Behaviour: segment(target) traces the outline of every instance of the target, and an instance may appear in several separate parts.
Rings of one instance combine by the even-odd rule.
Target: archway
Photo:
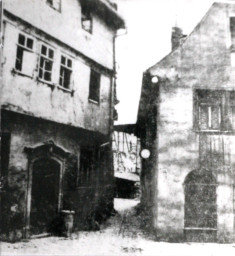
[[[41,145],[34,148],[25,147],[25,151],[28,157],[29,166],[28,169],[28,181],[26,209],[26,215],[25,237],[28,238],[32,235],[41,234],[50,231],[51,225],[62,208],[63,196],[63,190],[62,186],[63,182],[63,178],[65,171],[65,166],[67,162],[67,159],[71,154],[65,151],[61,148],[55,145],[53,141],[48,141]]]
[[[204,242],[211,242],[216,240],[217,226],[217,217],[216,194],[216,180],[211,171],[203,170],[195,170],[189,173],[185,180],[185,232],[187,241]]]
[[[60,171],[61,167],[59,163],[53,159],[49,158],[42,158],[37,160],[33,163],[32,174],[32,181],[31,204],[30,222],[31,228],[31,234],[38,234],[49,231],[51,227],[53,222],[57,216],[59,203],[60,179]]]

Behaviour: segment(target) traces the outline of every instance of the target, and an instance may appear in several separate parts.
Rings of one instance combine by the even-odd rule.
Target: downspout
[[[3,0],[0,0],[0,89],[1,87],[0,92],[0,109],[1,107],[1,99],[2,91],[3,75],[3,58],[2,60],[3,56]],[[1,122],[1,118],[0,116],[0,120]]]
[[[118,35],[116,31],[113,37],[113,75],[111,79],[110,101],[110,115],[109,134],[109,142],[110,140],[109,150],[110,154],[109,152],[110,158],[109,157],[110,176],[112,177],[111,184],[111,189],[113,193],[113,198],[114,196],[115,187],[114,180],[114,169],[113,158],[112,141],[112,137],[114,130],[113,128],[114,124],[114,106],[119,102],[116,102],[116,82],[117,76],[116,78],[117,73],[116,66],[116,40],[118,36],[125,35],[127,34],[127,29],[124,30],[126,31],[122,34]]]

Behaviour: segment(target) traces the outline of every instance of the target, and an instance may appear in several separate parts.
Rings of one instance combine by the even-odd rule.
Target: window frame
[[[229,116],[231,124],[231,128],[234,132],[235,130],[235,102],[234,100],[234,103],[231,98],[233,97],[231,97],[232,95],[231,95],[233,92],[234,96],[233,95],[234,99],[235,100],[235,94],[235,90],[233,91],[231,91],[229,97],[230,98],[229,101],[230,104],[229,105],[230,118]],[[233,113],[234,111],[234,115]]]
[[[58,87],[64,90],[68,91],[72,91],[71,84],[72,86],[72,77],[73,67],[73,63],[72,59],[64,54],[61,54],[60,62],[59,77],[59,83]],[[69,81],[68,88],[63,85],[63,83],[65,80],[65,78],[61,76],[61,71],[62,69],[67,71],[68,73],[69,71]],[[65,63],[67,64],[63,64],[62,62],[62,58],[65,58]],[[71,63],[71,67],[69,67],[68,62],[69,60]],[[62,78],[63,79],[62,86],[60,82]]]
[[[89,88],[89,93],[88,100],[91,102],[99,105],[100,103],[100,95],[101,79],[101,73],[91,68],[90,71]],[[96,80],[94,76],[98,76],[98,80]],[[97,85],[98,89],[94,88],[95,85],[95,88]],[[93,93],[98,94],[94,96]],[[96,96],[98,96],[98,99],[96,99]],[[93,82],[96,81],[95,83]],[[95,91],[97,90],[98,92]]]
[[[16,46],[15,64],[13,70],[15,72],[29,77],[33,77],[33,73],[32,71],[32,75],[27,74],[23,69],[24,56],[24,52],[35,53],[35,42],[34,38],[29,35],[24,34],[26,33],[19,32],[18,35],[18,40],[16,44],[17,48]],[[24,44],[20,44],[19,40],[20,36],[23,36],[24,38]],[[22,51],[22,58],[20,61],[17,55],[20,50]],[[32,48],[28,47],[27,46],[28,39],[32,41]],[[19,65],[20,65],[20,69],[16,66]],[[17,64],[17,62],[22,62],[19,64]]]
[[[55,49],[54,49],[50,46],[44,43],[41,43],[40,46],[39,58],[38,63],[38,80],[41,82],[49,84],[53,84],[53,66],[55,59],[54,60],[55,54]],[[51,58],[47,56],[42,53],[42,47],[46,47],[47,49],[48,54],[50,49],[53,53],[53,57]],[[45,67],[45,61],[50,62],[51,62],[51,70],[46,70]],[[52,79],[48,80],[44,79],[45,77],[45,72],[51,73],[50,74],[50,78]],[[43,67],[40,67],[41,61],[42,58],[43,60]],[[40,69],[42,69],[42,77],[40,77]]]
[[[93,185],[94,177],[94,170],[95,170],[94,166],[94,162],[95,158],[94,157],[94,153],[95,153],[93,149],[88,147],[89,148],[83,147],[85,148],[81,148],[79,163],[78,175],[77,180],[77,186],[81,188],[82,187],[90,187]]]
[[[233,128],[232,125],[232,111],[231,107],[235,107],[235,103],[231,103],[230,97],[231,93],[235,93],[235,89],[231,88],[232,89],[224,88],[221,89],[217,88],[210,89],[206,88],[195,88],[193,92],[193,125],[194,131],[199,132],[211,132],[220,133],[222,132],[231,133],[235,132],[235,125]],[[219,126],[218,128],[214,128],[209,125],[207,128],[201,128],[200,123],[200,106],[208,106],[208,110],[210,113],[208,112],[209,119],[210,125],[212,122],[212,107],[216,107],[215,106],[219,107]],[[206,91],[210,93],[212,92],[216,92],[217,91],[221,93],[220,98],[220,102],[219,104],[211,101],[209,102],[202,103],[199,99],[199,93],[202,93],[202,91]],[[215,99],[215,101],[218,100],[219,99]]]

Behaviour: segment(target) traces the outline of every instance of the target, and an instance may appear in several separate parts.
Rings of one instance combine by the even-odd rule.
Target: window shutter
[[[36,61],[36,57],[37,57],[35,53],[27,51],[24,51],[22,66],[22,73],[23,73],[28,76],[32,77],[33,75],[34,70]]]

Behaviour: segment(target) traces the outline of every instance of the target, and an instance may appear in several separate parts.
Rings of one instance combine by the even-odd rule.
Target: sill
[[[35,239],[48,237],[51,235],[48,233],[40,233],[42,234],[35,235],[31,235],[30,237],[31,239]]]
[[[46,84],[50,87],[51,87],[52,91],[55,87],[55,84],[52,82],[44,80],[38,77],[37,80],[39,82]]]
[[[203,133],[218,134],[234,134],[235,132],[235,130],[228,130],[230,131],[226,130],[202,130],[194,129],[194,132],[199,133]]]
[[[11,72],[13,76],[18,75],[26,77],[33,79],[33,75],[30,76],[30,75],[24,73],[24,72],[17,70],[14,68],[11,70]]]
[[[97,105],[99,105],[99,102],[91,99],[89,97],[88,101]]]
[[[204,231],[202,230],[208,231],[206,230],[211,231],[217,231],[217,228],[211,228],[203,227],[205,228],[201,227],[185,227],[184,230],[200,230]]]
[[[90,185],[85,186],[87,185],[79,185],[77,188],[77,190],[82,189],[91,189],[94,188]]]
[[[62,86],[58,85],[57,84],[57,88],[65,92],[70,93],[73,97],[74,94],[74,90],[68,89]]]

